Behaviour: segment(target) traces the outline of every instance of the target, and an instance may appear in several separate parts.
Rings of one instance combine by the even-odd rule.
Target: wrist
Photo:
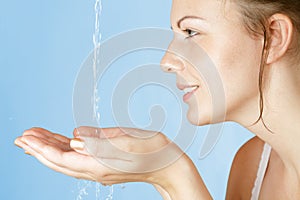
[[[161,173],[157,173],[152,180],[154,185],[158,185],[157,189],[161,194],[164,198],[166,200],[170,199],[174,200],[189,199],[204,199],[202,200],[212,199],[202,179],[195,166],[191,160],[187,155],[183,154],[177,161],[168,167],[165,168],[159,171]]]
[[[170,194],[164,189],[160,186],[156,184],[153,184],[156,189],[160,194],[163,198],[165,200],[172,200]]]

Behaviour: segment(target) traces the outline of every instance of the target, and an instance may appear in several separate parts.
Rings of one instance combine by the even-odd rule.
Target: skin
[[[300,136],[298,132],[300,124],[300,88],[299,58],[289,50],[296,45],[297,35],[291,21],[287,16],[280,14],[275,14],[268,19],[269,42],[270,46],[264,79],[265,83],[264,91],[265,105],[263,119],[273,134],[266,129],[261,121],[253,125],[259,115],[259,98],[258,81],[259,67],[263,43],[263,37],[254,37],[245,28],[238,10],[233,3],[226,3],[225,8],[221,1],[215,0],[208,1],[204,0],[174,0],[172,8],[171,21],[173,31],[184,36],[186,41],[192,41],[204,49],[213,62],[220,76],[224,89],[226,110],[225,121],[235,121],[252,131],[256,136],[245,144],[237,153],[233,162],[228,183],[226,199],[250,199],[263,147],[266,141],[272,148],[271,156],[260,194],[260,199],[300,199],[300,161],[298,153],[300,149]],[[146,134],[143,130],[118,128],[97,129],[100,134],[94,135],[96,128],[82,127],[74,130],[74,136],[81,145],[70,143],[71,139],[65,137],[40,128],[34,128],[24,132],[23,136],[16,139],[15,143],[50,168],[73,177],[97,181],[107,185],[126,182],[139,181],[153,184],[165,199],[212,199],[205,185],[191,160],[175,146],[170,147],[171,151],[179,152],[178,159],[168,165],[149,172],[141,172],[141,166],[145,165],[144,161],[135,157],[127,157],[120,154],[113,148],[104,151],[98,148],[109,141],[124,151],[132,153],[147,153],[152,152],[168,145],[170,141],[162,133],[148,132],[149,138],[135,137],[131,133]],[[167,52],[162,61],[161,65],[164,71],[174,73],[177,78],[179,89],[196,85],[200,87],[185,101],[189,105],[188,120],[195,125],[204,125],[217,122],[212,120],[212,105],[208,88],[198,69],[174,54]],[[127,166],[141,173],[133,173],[111,168],[106,163],[116,163],[121,168]],[[176,43],[183,37],[174,37],[172,44]],[[185,48],[189,49],[191,43],[187,42]],[[96,159],[91,155],[97,155]]]
[[[255,112],[252,121],[257,117],[258,107],[257,103],[258,99],[258,82],[252,80],[258,80],[260,58],[262,46],[262,41],[255,40],[247,34],[238,17],[238,13],[227,8],[226,11],[226,20],[222,14],[224,8],[220,1],[195,1],[189,0],[183,2],[174,0],[172,8],[171,19],[172,29],[176,32],[180,33],[188,37],[188,33],[184,30],[189,29],[197,34],[191,37],[186,40],[192,40],[206,52],[213,62],[218,71],[222,81],[225,93],[226,109],[226,120],[230,121],[238,118],[242,121],[248,121],[243,113],[249,113],[255,105]],[[196,125],[204,125],[212,123],[212,110],[211,99],[209,90],[206,86],[205,80],[200,75],[201,70],[194,68],[187,62],[183,61],[179,63],[176,55],[167,52],[165,56],[162,60],[161,64],[164,70],[175,73],[177,77],[177,85],[200,85],[199,89],[195,92],[193,97],[186,102],[189,106],[188,118],[190,122]],[[187,16],[191,16],[182,21],[178,25],[178,21]],[[203,18],[204,20],[198,19],[194,19],[193,16]],[[172,43],[177,42],[176,39]]]

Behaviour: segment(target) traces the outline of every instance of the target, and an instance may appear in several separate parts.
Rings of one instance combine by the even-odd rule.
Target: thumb
[[[101,147],[103,147],[103,140],[97,138],[91,137],[81,137],[79,138],[75,138],[70,141],[70,147],[73,149],[77,152],[81,154],[93,156],[101,156],[101,153],[103,153],[103,151]]]
[[[122,136],[131,131],[132,129],[118,127],[112,128],[99,128],[93,127],[83,126],[74,129],[73,134],[75,138],[89,137],[102,139],[107,138],[112,138]]]
[[[101,128],[92,127],[84,126],[80,126],[82,127],[75,128],[73,132],[73,136],[76,138],[78,138],[82,136],[83,137],[93,137],[98,138],[96,137],[100,138]]]
[[[99,138],[89,137],[88,137],[82,137],[78,138],[75,138],[70,141],[70,147],[80,154],[88,155],[94,157],[102,159],[103,158],[116,158],[116,159],[120,157],[129,157],[122,155],[125,153],[127,156],[128,152],[124,151],[123,151],[116,146],[115,145],[122,143],[120,142],[124,143],[123,138],[100,139]],[[112,140],[116,140],[114,144]]]
[[[88,155],[90,154],[86,151],[85,144],[82,140],[78,138],[73,138],[75,139],[71,139],[70,142],[70,147],[77,152],[81,154]]]

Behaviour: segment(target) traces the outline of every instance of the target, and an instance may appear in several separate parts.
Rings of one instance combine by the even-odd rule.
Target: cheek
[[[240,40],[222,40],[225,41],[230,41],[226,43],[220,41],[215,45],[218,47],[214,52],[212,58],[215,62],[215,64],[222,80],[224,89],[228,116],[239,109],[243,108],[243,106],[252,105],[254,100],[255,102],[259,93],[258,86],[261,51],[261,46],[259,42],[254,40],[250,38],[241,37]]]
[[[226,38],[222,36],[217,39],[207,38],[205,45],[201,45],[205,50],[213,62],[220,76],[224,90],[225,96],[225,107],[226,116],[225,121],[233,120],[237,120],[242,117],[243,113],[255,110],[258,104],[259,90],[258,86],[260,63],[262,44],[245,35],[241,35],[234,37],[230,36]],[[212,102],[212,97],[206,82],[201,75],[199,79],[204,87],[203,91],[199,91],[195,100],[189,104],[189,110],[187,116],[191,123],[197,125],[203,125],[212,123],[212,119],[223,119],[223,112],[218,113],[218,111]]]

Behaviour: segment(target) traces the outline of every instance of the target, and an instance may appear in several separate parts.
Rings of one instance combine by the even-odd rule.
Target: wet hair
[[[264,106],[264,99],[263,92],[264,80],[263,80],[266,62],[268,57],[269,49],[269,34],[267,24],[268,19],[273,15],[279,13],[288,16],[291,20],[295,29],[295,33],[293,33],[297,35],[297,43],[295,48],[291,48],[289,51],[296,54],[295,56],[299,54],[300,39],[299,35],[300,31],[300,0],[231,0],[237,7],[241,15],[244,24],[249,33],[256,37],[263,37],[264,41],[261,60],[260,66],[259,79],[259,85],[260,101],[259,99],[260,112],[259,116],[257,120],[253,125],[257,124],[261,120],[266,129],[273,133],[266,125],[263,118]]]

